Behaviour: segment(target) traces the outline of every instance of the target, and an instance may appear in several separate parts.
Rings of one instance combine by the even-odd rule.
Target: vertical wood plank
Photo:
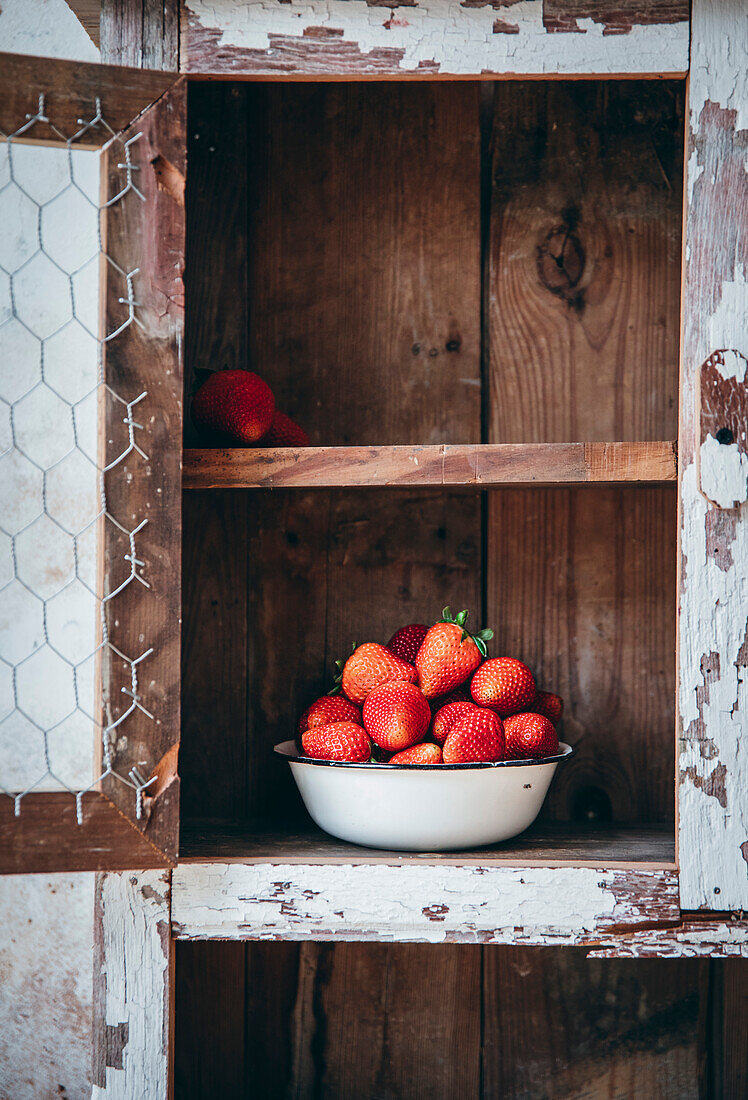
[[[173,1014],[173,959],[170,929],[170,871],[144,871],[99,874],[96,878],[94,913],[94,1044],[92,1097],[96,1100],[117,1100],[134,1097],[146,1100],[168,1100]]]
[[[115,64],[177,72],[179,68],[180,0],[101,0],[100,29],[100,44],[102,60]]]
[[[136,320],[105,345],[104,374],[107,387],[105,458],[110,469],[106,476],[107,511],[105,596],[110,647],[104,651],[104,724],[110,726],[114,769],[123,776],[136,766],[146,778],[159,777],[145,794],[142,819],[136,824],[172,859],[178,850],[179,783],[176,771],[180,715],[181,522],[181,462],[185,229],[183,184],[186,170],[186,82],[181,79],[124,134],[124,140],[135,139],[131,152],[143,201],[131,189],[107,209],[104,305],[106,332],[111,334],[128,319],[126,272],[131,274]],[[113,198],[124,186],[121,146],[116,143],[107,151],[107,194]],[[135,814],[134,792],[112,777],[104,781],[104,792],[132,819]],[[142,657],[133,685],[129,663]],[[166,164],[172,169],[165,185],[159,166]],[[129,425],[125,404],[143,396],[133,407]],[[118,721],[135,702],[139,704],[119,727]],[[126,587],[120,588],[134,570],[135,576]],[[139,450],[131,448],[129,434]]]
[[[745,593],[748,576],[748,515],[745,508],[718,508],[699,492],[697,455],[700,442],[700,368],[714,353],[727,348],[723,373],[745,391],[746,315],[748,308],[748,78],[748,26],[739,0],[694,0],[692,7],[692,60],[689,99],[687,200],[679,449],[680,490],[679,765],[679,849],[683,908],[742,909],[748,907],[748,769],[744,747],[748,701],[748,616]],[[745,449],[745,441],[723,447],[725,470]]]
[[[676,1096],[681,1100],[701,1100],[699,1084],[703,1054],[702,1017],[707,1008],[709,962],[698,960],[651,961],[589,961],[576,949],[485,948],[484,953],[484,1000],[483,1097],[510,1100],[594,1100],[605,1097]]]
[[[245,1096],[245,945],[237,943],[176,944],[176,1004],[174,1094],[175,1100],[196,1100],[213,1096],[227,1099]],[[274,1095],[258,1090],[257,1095]]]
[[[491,154],[491,206],[486,289],[489,442],[672,439],[676,425],[683,91],[680,84],[553,83],[495,85]],[[658,821],[672,817],[672,740],[674,673],[674,499],[665,487],[641,492],[536,490],[488,493],[487,615],[498,630],[493,650],[516,653],[536,668],[544,687],[561,691],[567,701],[564,728],[579,754],[560,774],[544,811],[547,816]]]

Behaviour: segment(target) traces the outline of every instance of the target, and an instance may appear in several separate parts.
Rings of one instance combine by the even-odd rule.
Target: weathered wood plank
[[[105,650],[103,724],[111,729],[113,768],[124,776],[135,766],[145,778],[159,777],[144,795],[142,818],[136,823],[170,859],[177,853],[179,780],[176,771],[180,716],[181,529],[181,464],[185,227],[183,186],[186,169],[186,81],[181,79],[123,135],[125,139],[140,135],[132,147],[138,187],[145,199],[130,191],[109,207],[106,224],[105,331],[112,334],[128,320],[128,288],[122,273],[131,273],[135,320],[104,345],[104,375],[108,392],[106,407],[106,493],[107,497],[105,593],[109,647]],[[104,780],[104,791],[130,818],[136,817],[133,792],[111,776]],[[122,187],[121,147],[115,144],[105,154],[108,163],[107,196],[116,196]],[[129,661],[140,660],[134,684]],[[118,720],[137,703],[120,727]],[[139,400],[128,414],[125,404]],[[135,578],[122,587],[134,569]]]
[[[671,825],[618,828],[550,823],[535,826],[517,838],[493,847],[441,854],[385,851],[363,848],[339,841],[310,826],[302,832],[270,831],[259,823],[245,822],[235,823],[191,823],[182,830],[180,862],[261,863],[277,861],[292,864],[366,863],[409,864],[456,864],[468,866],[604,866],[608,868],[675,868],[674,832]]]
[[[121,872],[97,875],[94,915],[94,1044],[92,1097],[96,1100],[123,1100],[136,1097],[146,1100],[166,1100],[169,1093],[169,1072],[172,1023],[173,951],[170,935],[170,871]]]
[[[688,67],[688,4],[683,0],[655,0],[651,3],[561,3],[557,0],[538,0],[518,6],[469,0],[428,0],[381,6],[377,0],[364,4],[339,0],[312,0],[287,6],[256,0],[183,0],[182,65],[186,72],[244,75],[384,76],[489,75],[500,76],[658,74],[684,73]]]
[[[186,451],[182,487],[189,489],[240,488],[312,488],[427,485],[457,487],[463,485],[481,487],[496,486],[668,482],[676,480],[675,444],[670,442],[606,443],[455,445],[230,449],[199,449]]]
[[[477,943],[582,944],[598,940],[605,931],[645,922],[676,922],[679,918],[677,873],[670,871],[618,871],[588,868],[543,868],[471,867],[439,865],[296,865],[280,863],[249,864],[180,864],[173,878],[173,933],[181,939],[304,939]]]
[[[165,69],[175,71],[179,69],[180,0],[101,0],[100,32],[101,58],[113,64],[130,65],[145,69]]]
[[[110,140],[111,132],[123,130],[174,83],[178,76],[172,72],[145,72],[131,68],[3,53],[0,57],[0,131],[7,136],[15,133],[39,108],[39,96],[44,95],[44,112],[61,134],[62,138],[43,123],[35,124],[27,133],[13,140],[46,141],[57,144],[81,131],[85,123],[96,118],[98,98],[102,115],[111,129],[101,126],[91,127],[75,146],[98,147]]]
[[[681,390],[680,469],[681,557],[679,651],[679,843],[684,908],[748,909],[748,765],[745,750],[745,716],[748,711],[748,611],[745,604],[748,579],[748,514],[728,498],[712,504],[699,490],[697,454],[703,441],[701,414],[704,405],[699,380],[720,352],[720,376],[745,393],[746,336],[745,316],[748,309],[748,31],[741,3],[694,0],[692,64],[689,95],[688,172]],[[737,445],[715,447],[710,481],[719,481],[718,466],[733,462]]]

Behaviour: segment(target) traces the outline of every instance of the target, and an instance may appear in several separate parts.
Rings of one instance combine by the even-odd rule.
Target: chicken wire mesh
[[[152,719],[139,694],[138,673],[153,651],[145,644],[138,653],[125,654],[114,646],[108,634],[107,608],[130,584],[148,585],[138,553],[138,537],[148,519],[133,524],[110,512],[106,494],[112,478],[125,477],[124,460],[148,460],[137,439],[147,394],[121,395],[104,378],[104,348],[138,320],[136,293],[138,270],[123,270],[105,250],[104,221],[108,209],[119,203],[146,201],[138,186],[133,154],[140,134],[125,141],[104,120],[98,99],[72,135],[62,133],[46,113],[43,95],[14,133],[0,133],[0,507],[0,791],[13,798],[16,816],[30,791],[68,791],[75,800],[80,825],[83,795],[109,776],[132,789],[137,817],[141,815],[143,793],[151,782],[136,767],[123,774],[115,770],[114,749],[118,732],[137,708]],[[98,687],[104,662],[124,672],[124,706],[102,700]],[[94,132],[117,164],[118,185],[102,196],[100,151],[84,148]],[[121,286],[120,315],[101,329],[100,287],[104,278]],[[126,549],[121,563],[107,561],[107,588],[100,562],[108,524],[122,535]],[[57,145],[28,145],[37,136]],[[121,436],[109,426],[121,422]]]

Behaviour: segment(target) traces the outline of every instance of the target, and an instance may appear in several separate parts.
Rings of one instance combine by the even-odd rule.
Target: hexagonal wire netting
[[[76,133],[63,135],[46,115],[43,95],[36,108],[0,146],[0,634],[0,791],[14,798],[18,816],[25,794],[40,790],[65,790],[75,796],[79,824],[82,820],[82,796],[109,775],[133,789],[139,818],[147,781],[136,767],[119,775],[112,764],[115,730],[138,708],[150,717],[138,694],[138,668],[153,650],[127,655],[114,648],[107,633],[106,605],[132,583],[146,584],[135,542],[147,519],[133,529],[120,523],[107,507],[106,480],[134,452],[147,459],[137,441],[136,407],[148,396],[143,392],[128,402],[105,383],[103,347],[132,324],[138,324],[134,286],[137,270],[123,271],[102,248],[103,217],[114,203],[146,201],[137,186],[131,149],[139,134],[124,142],[105,122],[98,99],[88,120],[79,119]],[[115,720],[102,720],[96,680],[105,648],[125,665],[127,703]],[[103,590],[98,557],[105,524],[112,524],[129,542],[121,582]],[[122,281],[122,319],[108,332],[100,332],[99,271],[104,264]],[[105,148],[114,146],[122,183],[113,196],[100,200],[100,150],[81,148],[92,130],[105,137]],[[111,460],[100,458],[100,426],[104,402],[120,405],[126,433]],[[22,144],[36,132],[48,139],[51,131],[60,144],[48,146]],[[101,754],[95,753],[95,737],[100,738]]]

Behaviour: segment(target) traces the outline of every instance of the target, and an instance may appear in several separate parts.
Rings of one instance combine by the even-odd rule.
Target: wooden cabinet
[[[136,325],[104,355],[105,377],[151,396],[142,436],[147,458],[121,504],[156,516],[141,545],[150,583],[111,624],[124,638],[146,638],[157,652],[143,696],[156,722],[136,721],[114,764],[157,776],[137,814],[132,791],[109,777],[86,801],[82,827],[61,795],[31,795],[18,818],[1,797],[10,868],[97,868],[99,953],[103,972],[97,1064],[99,1094],[164,1095],[169,1078],[174,951],[178,941],[231,940],[232,944],[180,947],[177,1019],[195,1020],[195,997],[225,997],[232,1023],[219,1033],[228,1059],[240,1056],[246,988],[258,981],[279,1017],[307,1004],[300,986],[295,1009],[281,975],[316,953],[312,968],[325,966],[325,947],[242,945],[243,940],[439,943],[448,996],[461,1006],[472,983],[485,992],[482,948],[455,945],[580,946],[599,956],[713,956],[746,954],[748,796],[739,745],[745,709],[746,459],[745,88],[748,37],[733,6],[652,4],[636,16],[544,3],[542,16],[460,7],[456,46],[436,5],[368,10],[330,0],[323,27],[283,6],[184,5],[179,75],[93,66],[7,62],[14,94],[2,104],[2,129],[11,133],[42,84],[77,118],[98,94],[125,134],[140,134],[132,154],[145,204],[114,206],[105,221],[108,254],[123,271],[139,270]],[[386,637],[405,621],[428,621],[448,602],[496,629],[496,647],[525,659],[567,702],[565,734],[578,753],[558,775],[537,826],[497,849],[441,855],[374,852],[337,842],[310,827],[286,768],[270,752],[354,641]],[[256,369],[312,437],[312,448],[226,451],[201,447],[187,414],[196,369],[226,365]],[[101,35],[110,60],[175,64],[173,24],[147,42],[106,4]],[[382,962],[352,954],[339,981]],[[106,570],[127,550],[120,531],[101,559]],[[109,272],[104,315],[122,302]],[[113,668],[104,667],[104,698],[111,698]],[[137,992],[123,978],[137,969]]]

